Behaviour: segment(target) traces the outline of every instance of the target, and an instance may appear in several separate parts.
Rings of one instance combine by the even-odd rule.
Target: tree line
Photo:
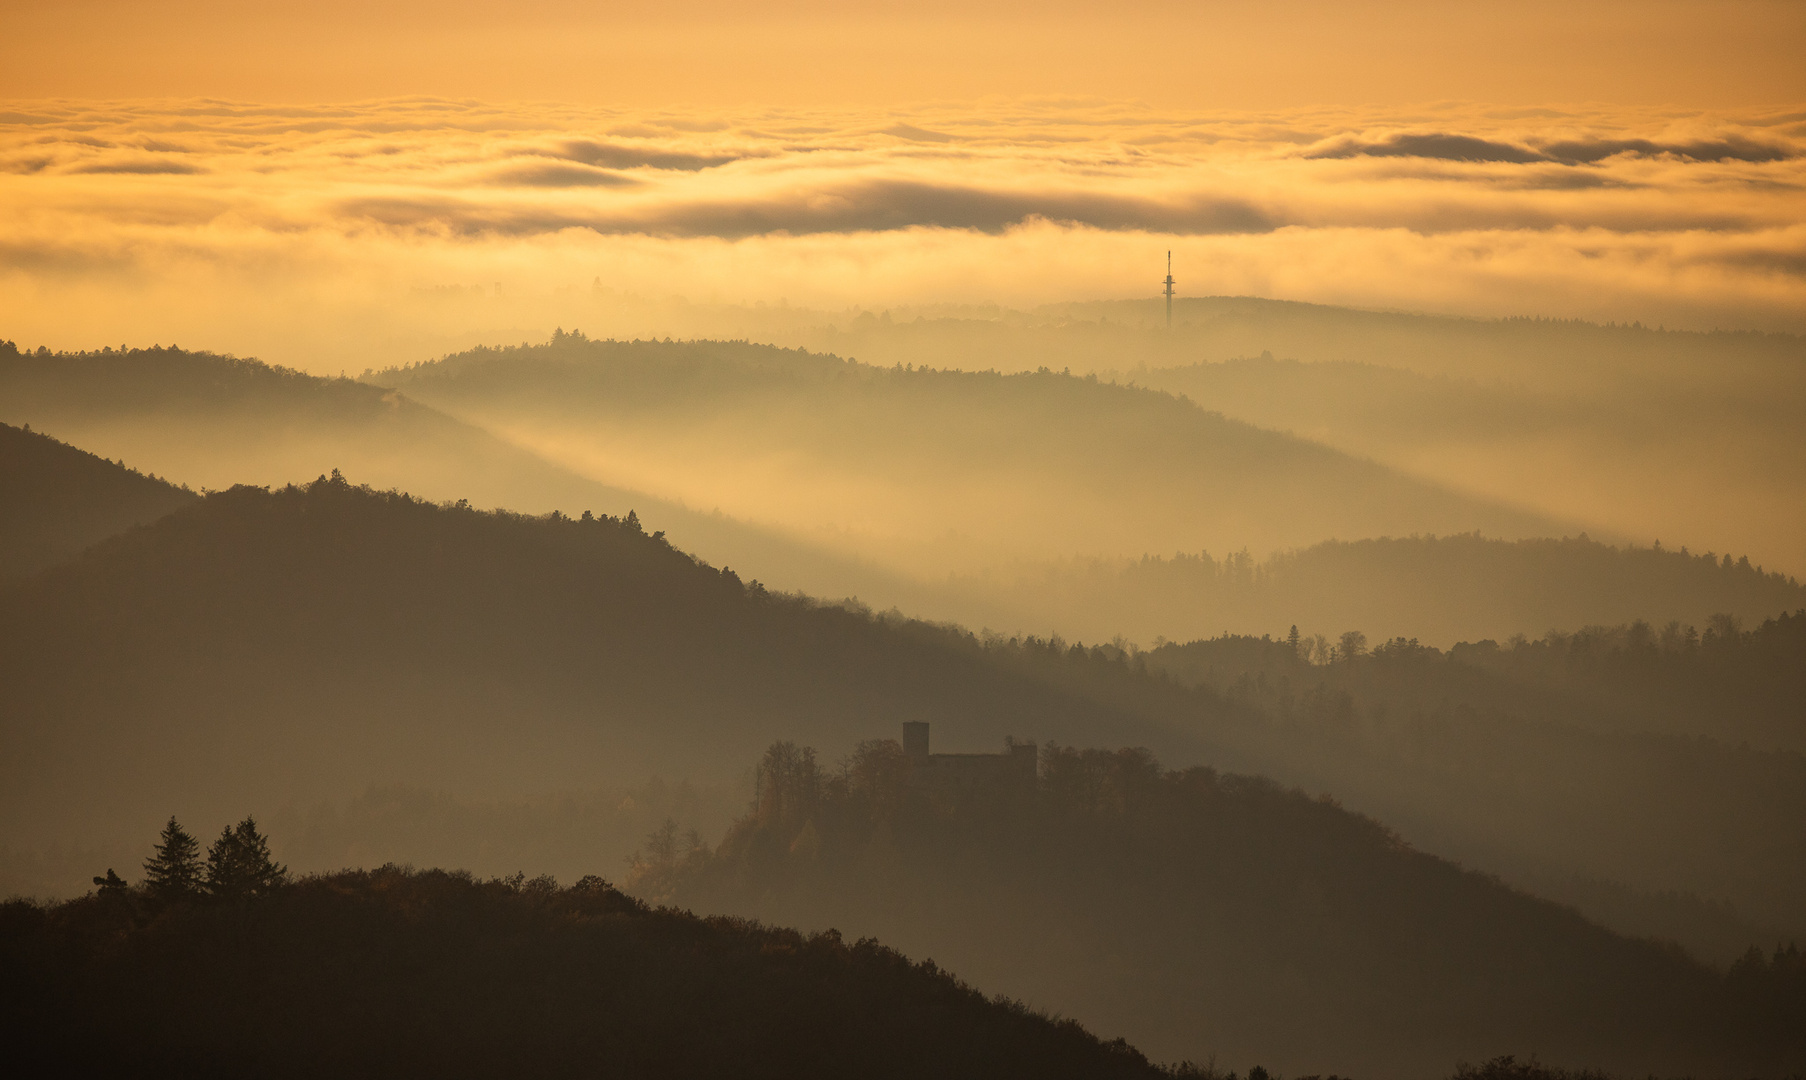
[[[548,877],[477,880],[467,873],[386,868],[279,879],[241,872],[243,903],[217,903],[192,887],[199,859],[177,831],[167,830],[154,860],[166,905],[125,905],[107,891],[58,904],[0,903],[0,1029],[8,1065],[22,1074],[438,1078],[499,1076],[693,1078],[913,1077],[1132,1080],[1183,1076],[1225,1080],[1210,1070],[1158,1067],[1122,1039],[1102,1040],[1079,1025],[979,991],[929,960],[914,961],[868,937],[857,940],[648,907],[591,875],[566,888]],[[255,831],[232,828],[218,865],[256,863],[237,845]]]
[[[266,837],[258,830],[254,817],[248,816],[234,826],[226,826],[201,857],[199,842],[171,816],[159,835],[151,855],[143,863],[144,877],[136,891],[151,901],[164,904],[203,897],[216,900],[241,900],[268,894],[290,881],[287,868],[274,860]],[[104,875],[92,878],[103,898],[125,897],[135,890],[110,867]]]
[[[1665,730],[1806,752],[1806,727],[1800,724],[1798,703],[1806,697],[1806,609],[1769,617],[1751,627],[1729,612],[1714,615],[1703,628],[1673,620],[1659,627],[1642,620],[1527,636],[1459,642],[1443,651],[1413,638],[1395,637],[1370,646],[1366,633],[1352,629],[1335,637],[1301,633],[1295,624],[1284,638],[1232,634],[1185,643],[1165,643],[1146,654],[1150,669],[1242,698],[1274,700],[1283,683],[1297,693],[1314,684],[1357,693],[1382,683],[1413,682],[1422,697],[1432,688],[1444,698],[1477,704],[1509,702],[1519,708],[1557,714],[1592,713],[1616,719],[1622,726]]]
[[[833,766],[805,745],[775,743],[758,760],[755,800],[717,846],[662,830],[635,857],[630,888],[663,902],[799,925],[853,927],[934,955],[1013,994],[1033,986],[1039,999],[1168,1057],[1264,1059],[1297,1073],[1337,1065],[1348,1072],[1425,1072],[1482,1048],[1515,1048],[1630,1072],[1673,1068],[1777,1074],[1806,1061],[1806,958],[1793,946],[1755,953],[1721,973],[1664,944],[1615,935],[1566,909],[1414,849],[1378,822],[1270,781],[1201,767],[1166,770],[1148,751],[1044,745],[1034,786],[959,791],[916,785],[896,740],[870,740]]]

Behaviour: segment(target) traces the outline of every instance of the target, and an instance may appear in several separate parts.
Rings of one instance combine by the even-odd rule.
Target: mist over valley
[[[19,6],[0,35],[0,1033],[12,1073],[61,1077],[1094,1078],[1216,1080],[1800,1080],[1806,1066],[1806,127],[1798,60],[1806,8],[1764,0],[1325,4],[1303,0],[1132,9],[1095,3],[453,4],[196,2]]]

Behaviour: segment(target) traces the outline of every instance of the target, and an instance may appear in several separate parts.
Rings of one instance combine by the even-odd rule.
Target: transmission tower
[[[1167,254],[1168,263],[1167,274],[1164,280],[1164,291],[1166,306],[1166,326],[1170,330],[1172,323],[1172,310],[1174,291],[1174,279],[1171,272],[1171,254],[1170,249]]]

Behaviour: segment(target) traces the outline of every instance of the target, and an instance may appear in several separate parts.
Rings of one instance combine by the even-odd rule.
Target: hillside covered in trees
[[[809,415],[777,435],[817,441],[844,483],[867,488],[867,470],[917,470],[908,483],[935,486],[953,474],[983,474],[1016,492],[955,520],[925,510],[906,525],[934,533],[927,549],[968,550],[986,514],[1015,515],[1021,492],[1057,493],[1063,483],[1126,498],[1117,477],[1139,475],[1144,464],[1126,457],[1099,473],[1103,461],[1056,463],[1084,443],[1061,438],[1048,456],[1025,450],[1084,420],[1096,397],[1141,437],[1180,438],[1201,413],[1168,398],[1051,374],[1019,378],[873,369],[825,356],[724,343],[643,343],[594,363],[595,344],[566,335],[549,347],[472,353],[404,373],[432,391],[471,382],[507,413],[527,390],[582,381],[548,405],[593,439],[636,417],[660,427],[623,456],[585,457],[569,441],[543,447],[545,458],[386,388],[302,374],[250,361],[171,348],[23,354],[0,341],[0,421],[25,424],[196,488],[300,482],[337,468],[379,487],[531,513],[638,513],[649,531],[663,531],[682,549],[780,588],[979,627],[1090,640],[1184,640],[1226,632],[1273,632],[1294,624],[1331,635],[1353,625],[1379,637],[1400,634],[1439,644],[1641,619],[1696,623],[1722,611],[1753,621],[1800,606],[1802,589],[1771,573],[1710,573],[1669,554],[1571,540],[1512,543],[1469,536],[1331,541],[1254,559],[1241,532],[1203,556],[1193,529],[1169,546],[1138,541],[1110,559],[1051,544],[1043,561],[992,561],[973,573],[924,579],[851,556],[863,526],[807,536],[703,511],[720,500],[678,503],[605,480],[618,463],[655,451],[661,469],[682,464],[657,417],[675,410],[674,433],[694,432],[710,410],[734,412],[773,397],[840,410],[839,394],[870,414],[837,435]],[[736,442],[736,464],[777,486],[744,516],[769,522],[783,506],[850,505],[834,487],[823,500],[784,479],[789,466]],[[1258,474],[1236,439],[1299,449],[1310,445],[1230,423],[1209,468]],[[991,414],[1028,432],[999,450],[978,447],[975,473],[947,439],[924,430],[981,435]],[[924,453],[877,460],[833,448],[833,438],[867,438],[930,440]],[[1186,487],[1187,479],[1155,501],[1185,503],[1176,513],[1221,517],[1226,489]],[[1076,527],[1091,494],[1079,493],[1039,537]],[[1147,427],[1132,417],[1160,401],[1179,428]],[[1306,485],[1326,482],[1347,496],[1352,479],[1308,465]],[[619,414],[588,424],[579,415],[618,406]],[[542,439],[557,426],[536,425],[523,441]],[[687,475],[728,477],[712,465]],[[1083,437],[1113,441],[1101,428]]]
[[[1672,620],[1702,628],[1716,615],[1729,615],[1750,624],[1806,605],[1806,588],[1798,580],[1723,554],[1599,543],[1584,536],[1505,541],[1468,534],[1331,541],[1257,560],[1245,551],[1214,557],[1208,552],[1126,560],[1076,560],[1012,566],[955,580],[956,592],[1034,608],[1036,624],[1095,640],[1124,636],[1147,644],[1159,638],[1176,641],[1295,625],[1334,635],[1356,627],[1378,639],[1402,636],[1442,645],[1644,620],[1661,626]]]
[[[735,341],[598,341],[562,332],[544,345],[475,349],[426,364],[364,376],[493,431],[586,475],[785,528],[860,555],[931,577],[1019,557],[1138,556],[1151,551],[1296,547],[1329,538],[1476,531],[1513,538],[1563,532],[1551,519],[1460,495],[1307,441],[1225,418],[1163,393],[1043,369],[1014,375],[922,367],[879,368],[832,356]]]
[[[244,483],[281,486],[340,469],[378,487],[404,489],[421,497],[531,513],[596,511],[620,516],[634,509],[649,525],[718,564],[739,566],[769,582],[819,595],[884,597],[884,603],[922,607],[920,590],[899,578],[765,529],[583,477],[399,394],[343,378],[324,378],[247,359],[169,347],[54,353],[43,349],[23,353],[10,342],[0,342],[0,422],[28,425],[106,457],[120,458],[194,488],[220,490]]]
[[[1796,333],[1681,330],[1583,320],[1517,317],[1491,318],[1360,308],[1249,296],[1179,296],[1174,302],[1174,325],[1169,333],[1158,298],[1064,302],[1021,311],[990,305],[942,305],[836,318],[831,313],[772,309],[759,314],[802,324],[788,327],[723,324],[719,336],[750,336],[859,357],[877,365],[920,363],[925,354],[966,369],[1032,370],[1038,366],[1070,367],[1082,373],[1168,368],[1258,356],[1264,352],[1314,363],[1351,363],[1505,385],[1544,385],[1556,392],[1617,390],[1638,380],[1726,393],[1798,388],[1806,339]]]
[[[1495,869],[1543,894],[1560,896],[1623,928],[1682,940],[1704,955],[1729,958],[1750,934],[1731,911],[1797,935],[1806,856],[1795,821],[1806,820],[1800,789],[1806,734],[1799,703],[1806,694],[1806,612],[1743,628],[1727,616],[1704,628],[1634,624],[1509,642],[1461,643],[1445,653],[1403,637],[1368,648],[1363,634],[1293,641],[1235,636],[1164,646],[1145,655],[1150,669],[1252,706],[1303,735],[1320,755],[1306,784],[1337,778],[1332,788],[1437,850]],[[1359,756],[1410,764],[1390,777],[1351,765]],[[1611,881],[1642,881],[1663,896],[1627,896],[1604,885]],[[1730,901],[1730,910],[1684,900],[1687,895]],[[1528,848],[1511,838],[1535,834],[1546,839]]]
[[[65,560],[89,546],[133,526],[152,521],[195,499],[193,493],[32,431],[0,423],[0,581],[20,577]]]
[[[1144,746],[1175,766],[1203,764],[1327,792],[1395,827],[1420,847],[1523,881],[1565,881],[1579,874],[1626,890],[1662,909],[1632,920],[1577,893],[1566,897],[1614,925],[1677,938],[1714,959],[1798,926],[1806,890],[1806,764],[1797,753],[1737,745],[1737,727],[1706,715],[1684,732],[1627,728],[1582,699],[1466,707],[1357,707],[1305,680],[1314,664],[1266,697],[1184,682],[1119,649],[1001,638],[777,594],[679,551],[631,517],[528,518],[421,502],[324,478],[304,488],[225,490],[0,594],[0,821],[9,840],[4,890],[62,893],[87,876],[30,877],[36,853],[66,848],[113,860],[111,845],[177,814],[206,817],[243,809],[322,821],[312,869],[324,869],[359,843],[313,807],[349,807],[376,788],[444,799],[450,809],[416,814],[418,826],[505,836],[514,825],[471,826],[465,807],[510,807],[563,792],[642,790],[652,777],[731,787],[763,745],[782,737],[838,755],[905,720],[930,719],[949,750],[992,750],[1006,737]],[[405,834],[364,815],[383,834],[387,858]],[[565,860],[621,855],[585,848]]]
[[[913,781],[910,761],[895,740],[871,740],[832,770],[790,743],[771,747],[760,763],[756,803],[716,848],[651,846],[638,864],[635,888],[689,907],[883,937],[913,954],[928,954],[1005,993],[1051,1004],[1160,1055],[1243,1063],[1258,1059],[1291,1074],[1341,1069],[1356,1075],[1430,1075],[1453,1060],[1512,1053],[1636,1074],[1785,1075],[1806,1061],[1806,962],[1796,950],[1752,953],[1721,974],[1660,943],[1617,937],[1567,910],[1413,849],[1376,822],[1265,780],[1199,768],[1166,771],[1145,751],[1080,750],[1048,744],[1033,784],[951,790]]]
[[[994,664],[964,635],[777,594],[694,560],[628,515],[531,518],[427,503],[323,478],[303,488],[225,490],[0,594],[0,821],[12,844],[42,846],[138,832],[175,810],[189,817],[353,798],[374,783],[488,798],[645,783],[649,776],[730,778],[775,735],[840,747],[919,714],[960,725],[975,746],[989,745],[1013,731],[1073,739],[1093,730],[1195,756],[1196,737],[1080,699]]]
[[[1167,672],[1189,685],[1210,686],[1232,696],[1263,696],[1282,692],[1344,692],[1411,708],[1437,702],[1471,708],[1493,707],[1525,713],[1564,713],[1590,728],[1709,737],[1806,754],[1806,717],[1798,707],[1806,697],[1806,612],[1806,608],[1749,626],[1730,615],[1715,616],[1703,629],[1675,621],[1659,628],[1641,620],[1613,627],[1593,626],[1571,633],[1551,631],[1537,639],[1463,641],[1445,652],[1400,637],[1369,647],[1363,632],[1299,640],[1230,636],[1162,646],[1146,654],[1151,669]]]
[[[1288,432],[1476,496],[1583,523],[1592,533],[1740,553],[1799,576],[1806,564],[1806,446],[1796,417],[1806,410],[1806,338],[1797,333],[1703,332],[1548,318],[1468,318],[1399,311],[1375,311],[1245,296],[1178,297],[1170,330],[1157,299],[1056,303],[1025,312],[980,304],[844,314],[768,311],[738,321],[685,320],[695,333],[805,346],[871,363],[1025,371],[1047,366],[1182,394],[1202,408],[1266,429]]]
[[[1798,540],[1806,526],[1799,504],[1806,493],[1806,447],[1792,418],[1806,405],[1800,338],[1783,335],[1679,335],[1595,328],[1596,347],[1612,351],[1619,338],[1644,341],[1646,367],[1603,386],[1575,373],[1602,366],[1591,356],[1568,371],[1513,378],[1503,372],[1528,366],[1515,357],[1493,365],[1471,364],[1463,376],[1430,375],[1401,366],[1397,356],[1378,363],[1350,363],[1338,349],[1334,361],[1277,360],[1270,354],[1136,372],[1135,380],[1264,427],[1293,432],[1453,487],[1643,539],[1747,552],[1798,573],[1806,555]],[[1693,339],[1688,350],[1714,378],[1659,371],[1658,357],[1671,338]],[[1563,327],[1526,323],[1522,338],[1559,337]],[[1585,327],[1566,327],[1577,341],[1586,339]]]
[[[119,887],[50,907],[12,900],[0,907],[0,1029],[11,1068],[60,1076],[475,1077],[514,1076],[769,1077],[1153,1078],[1171,1075],[1119,1040],[1107,1044],[1076,1024],[986,996],[928,961],[914,962],[879,943],[649,908],[593,876],[564,889],[549,879],[475,880],[469,874],[388,869],[305,878],[243,899],[185,896]]]

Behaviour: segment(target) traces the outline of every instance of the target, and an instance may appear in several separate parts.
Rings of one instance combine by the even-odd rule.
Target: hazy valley
[[[21,1076],[425,1080],[1800,1080],[1806,1076],[1806,417],[1806,5],[1762,0],[1124,4],[988,0],[645,4],[108,0],[7,7],[0,63],[0,1070]]]
[[[347,381],[178,349],[0,353],[0,420],[0,436],[10,573],[0,591],[5,740],[0,888],[66,896],[103,864],[131,866],[160,821],[258,817],[295,873],[392,862],[579,877],[602,870],[650,900],[881,940],[1169,1060],[1263,1060],[1280,1069],[1419,1076],[1457,1057],[1526,1049],[1621,1070],[1775,1068],[1801,1051],[1787,1036],[1792,954],[1760,951],[1806,933],[1806,838],[1805,589],[1789,574],[1672,538],[1650,546],[1450,489],[1381,463],[1390,444],[1331,448],[1413,428],[1358,408],[1364,394],[1402,416],[1443,417],[1437,438],[1474,445],[1535,427],[1521,398],[1493,425],[1448,417],[1504,393],[1431,376],[1329,366],[1341,389],[1270,393],[1274,378],[1320,380],[1317,367],[1262,360],[1107,376],[884,367],[744,342],[601,342],[562,332],[545,345],[474,351]],[[1009,736],[1042,746],[1035,791],[924,800],[890,740],[903,722],[926,721],[955,752],[994,752]],[[1301,439],[1198,407],[1214,394],[1252,416],[1269,397],[1351,420]]]

